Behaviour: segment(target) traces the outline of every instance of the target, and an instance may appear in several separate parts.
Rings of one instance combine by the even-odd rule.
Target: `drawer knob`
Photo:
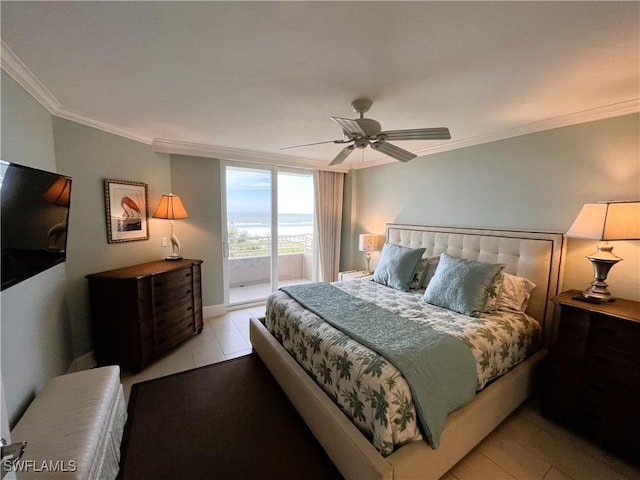
[[[191,276],[191,273],[188,273],[185,275],[187,278]]]
[[[161,325],[165,323],[165,320],[158,320],[156,323],[156,325]]]
[[[599,355],[597,355],[593,358],[597,361],[602,364],[607,365],[611,363],[610,359],[603,357]]]
[[[191,289],[188,289],[186,292],[186,294],[190,294],[192,292]]]
[[[192,310],[192,306],[189,306],[187,309],[187,311],[191,311]]]

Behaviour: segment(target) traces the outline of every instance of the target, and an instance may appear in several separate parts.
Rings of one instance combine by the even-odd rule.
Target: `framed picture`
[[[108,243],[114,243],[143,240],[148,240],[148,215],[147,184],[143,183],[115,180],[104,180],[106,212]]]

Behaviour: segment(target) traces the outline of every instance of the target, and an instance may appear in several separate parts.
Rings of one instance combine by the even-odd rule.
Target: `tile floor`
[[[442,480],[640,480],[640,468],[606,452],[587,440],[546,419],[540,414],[539,400],[534,398],[521,407],[488,437],[445,475]],[[222,316],[206,319],[203,333],[190,339],[175,350],[137,374],[123,371],[122,380],[127,400],[133,383],[150,379],[237,357],[251,352],[249,337],[249,316],[263,316],[265,307],[256,307],[228,312]]]

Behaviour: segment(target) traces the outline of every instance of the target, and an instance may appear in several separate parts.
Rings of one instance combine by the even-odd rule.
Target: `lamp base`
[[[615,301],[615,297],[613,297],[606,287],[606,283],[604,287],[593,286],[593,284],[588,289],[580,293],[580,296],[586,301],[591,301],[599,303],[602,302],[611,302]]]
[[[170,255],[164,258],[166,259],[164,260],[169,261],[175,261],[182,260],[183,258],[182,256],[174,255]]]
[[[370,261],[371,255],[370,257],[370,252],[367,251],[366,254],[366,269],[365,269],[363,274],[366,275],[371,275],[372,273],[370,270]]]
[[[616,298],[612,296],[607,287],[606,279],[610,269],[622,259],[612,254],[612,246],[605,244],[599,244],[597,252],[586,257],[592,262],[595,278],[588,289],[580,294],[587,300],[596,300],[602,302],[614,302]]]

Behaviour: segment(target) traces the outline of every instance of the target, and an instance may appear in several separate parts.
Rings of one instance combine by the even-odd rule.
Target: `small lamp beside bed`
[[[372,234],[359,234],[359,251],[366,252],[366,257],[367,265],[364,274],[369,276],[372,272],[370,270],[370,252],[379,250],[378,249],[379,238],[378,235]]]
[[[607,288],[606,279],[610,269],[622,259],[612,253],[613,246],[609,245],[608,241],[633,240],[640,240],[640,201],[607,201],[603,202],[585,204],[575,220],[565,235],[572,238],[592,239],[600,241],[597,247],[597,251],[587,256],[593,265],[595,279],[587,290],[581,293],[580,297],[586,301],[601,302],[610,302],[615,300]]]

